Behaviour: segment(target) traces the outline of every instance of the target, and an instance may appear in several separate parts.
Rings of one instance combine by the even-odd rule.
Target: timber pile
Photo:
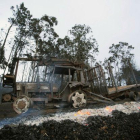
[[[69,120],[62,120],[61,122],[57,122],[53,120],[47,121],[49,122],[44,122],[37,126],[38,125],[31,125],[19,124],[19,125],[14,127],[14,126],[5,125],[0,131],[0,140],[19,140],[17,139],[26,140],[66,140],[96,140],[101,139],[99,140],[108,139],[112,140],[116,139],[120,140],[122,139],[127,140],[131,140],[140,139],[140,112],[128,114],[126,114],[120,111],[115,110],[113,111],[112,112],[112,116],[91,116],[87,118],[87,122],[86,124],[82,124]]]

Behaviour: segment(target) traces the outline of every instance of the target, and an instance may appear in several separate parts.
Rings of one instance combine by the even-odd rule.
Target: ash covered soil
[[[3,140],[13,140],[17,139],[26,140],[65,140],[63,139],[72,140],[80,140],[107,139],[116,139],[121,140],[119,139],[131,140],[136,139],[136,140],[140,139],[140,113],[134,113],[127,115],[125,113],[118,111],[114,111],[112,112],[113,116],[91,116],[87,118],[87,123],[85,124],[80,124],[80,123],[69,120],[64,120],[60,122],[53,120],[46,122],[44,122],[38,126],[35,125],[29,126],[22,124],[17,125],[19,126],[14,127],[7,125],[4,126],[0,131],[0,139]]]
[[[103,140],[103,139],[110,140],[120,139],[127,140],[136,140],[140,139],[140,102],[123,102],[125,103],[120,103],[112,105],[103,105],[91,107],[80,110],[68,110],[58,112],[46,114],[38,114],[39,111],[35,112],[38,116],[32,113],[27,113],[10,118],[1,119],[0,124],[0,140],[20,140],[18,139],[25,140],[66,140],[94,140],[98,139]]]

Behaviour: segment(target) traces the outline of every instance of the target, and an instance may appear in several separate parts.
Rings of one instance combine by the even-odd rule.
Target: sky
[[[109,53],[109,47],[113,44],[117,44],[120,42],[126,42],[135,47],[133,52],[135,55],[135,61],[139,69],[140,67],[140,0],[0,0],[0,28],[8,26],[8,18],[12,16],[12,13],[9,7],[18,5],[24,2],[25,6],[29,9],[34,18],[39,18],[45,14],[49,16],[53,16],[57,18],[59,24],[55,28],[56,31],[62,39],[66,35],[68,35],[68,31],[76,24],[84,24],[90,26],[93,32],[93,35],[97,41],[99,45],[99,54],[97,57],[98,60],[104,60],[104,58],[109,56],[108,51]]]

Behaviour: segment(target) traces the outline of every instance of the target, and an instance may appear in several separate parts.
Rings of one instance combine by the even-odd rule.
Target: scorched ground
[[[0,125],[1,126],[0,133],[0,139],[5,140],[21,139],[25,140],[29,139],[30,140],[61,140],[65,139],[70,140],[83,140],[106,139],[119,139],[117,140],[123,139],[125,140],[140,139],[140,102],[134,102],[126,101],[128,102],[118,103],[113,105],[109,105],[103,104],[96,106],[90,106],[87,108],[80,110],[75,110],[71,109],[68,111],[65,109],[61,111],[47,114],[45,113],[38,115],[32,115],[32,111],[28,112],[30,113],[23,114],[13,118],[9,118],[1,120]]]

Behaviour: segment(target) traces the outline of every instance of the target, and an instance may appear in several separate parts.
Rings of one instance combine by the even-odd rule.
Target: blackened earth
[[[28,126],[20,124],[18,126],[14,127],[7,125],[4,126],[0,131],[0,140],[95,140],[139,140],[140,138],[140,112],[138,113],[133,113],[129,115],[125,114],[122,112],[116,111],[112,111],[113,117],[109,116],[105,117],[101,116],[92,116],[88,117],[87,122],[87,124],[82,125],[76,122],[70,121],[72,120],[65,120],[60,122],[52,121],[45,122],[38,126],[34,125],[32,126]]]

